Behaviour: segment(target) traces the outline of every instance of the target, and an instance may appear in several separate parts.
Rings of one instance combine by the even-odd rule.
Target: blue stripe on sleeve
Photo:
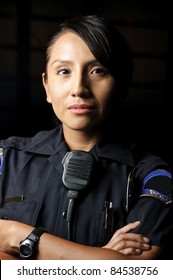
[[[172,195],[171,193],[167,194],[163,194],[156,190],[155,190],[154,186],[149,189],[147,188],[145,188],[146,183],[151,179],[154,177],[160,176],[164,176],[170,179],[172,179],[172,174],[169,172],[165,170],[158,169],[153,171],[148,174],[147,175],[144,179],[141,188],[140,197],[148,196],[156,198],[162,201],[167,204],[172,203]]]
[[[145,177],[143,181],[143,185],[145,185],[149,179],[150,179],[156,176],[165,176],[171,179],[172,179],[172,174],[169,172],[165,170],[157,169],[159,170],[155,170],[151,172]]]

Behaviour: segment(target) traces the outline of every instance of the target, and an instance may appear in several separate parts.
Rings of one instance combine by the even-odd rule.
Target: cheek
[[[59,118],[59,114],[60,116],[63,112],[66,101],[66,97],[65,96],[67,95],[63,94],[63,93],[59,87],[55,88],[56,87],[52,88],[51,86],[51,91],[50,89],[49,93],[47,97],[47,101],[52,105],[54,111],[58,118]]]
[[[108,112],[110,112],[112,105],[112,101],[111,103],[112,99],[111,100],[110,96],[106,98],[102,101],[102,111],[105,112],[103,113],[107,115]]]
[[[103,93],[103,94],[98,97],[100,100],[100,104],[104,109],[105,107],[105,109],[111,105],[112,105],[113,97],[113,96],[115,93],[111,88],[110,90],[108,89],[104,92]]]
[[[113,91],[107,91],[107,94],[102,96],[100,99],[100,108],[103,115],[103,119],[104,118],[106,117],[106,119],[108,115],[112,114],[112,109],[115,105],[114,98],[113,99],[115,92]]]
[[[53,108],[57,111],[60,111],[63,106],[64,102],[63,103],[63,98],[60,96],[56,94],[51,93],[49,96],[48,98],[47,96],[47,101],[52,104]]]
[[[59,85],[58,86],[56,82],[54,83],[55,82],[51,83],[49,81],[49,85],[46,90],[46,94],[47,102],[52,103],[52,104],[55,103],[55,104],[60,101],[62,102],[63,98],[64,95],[62,90],[60,86]]]

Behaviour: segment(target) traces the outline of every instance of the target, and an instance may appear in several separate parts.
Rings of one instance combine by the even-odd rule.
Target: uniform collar
[[[95,147],[96,153],[98,156],[99,157],[105,158],[123,163],[133,167],[134,166],[134,162],[131,150],[126,146],[124,144],[124,146],[120,144],[108,141],[109,140],[103,140]]]
[[[11,137],[6,140],[1,140],[1,144],[3,148],[14,147],[20,150],[24,150],[28,152],[50,156],[50,159],[56,158],[60,156],[62,158],[68,150],[68,148],[64,140],[61,126],[49,131],[43,131],[39,132],[34,136],[30,138],[24,137]],[[133,156],[129,148],[125,146],[112,142],[107,139],[102,139],[96,146],[92,148],[90,152],[93,154],[96,160],[101,157],[101,158],[105,158],[117,161],[132,166],[134,166]]]
[[[0,145],[4,148],[8,148],[12,147],[20,150],[24,150],[32,153],[46,155],[50,155],[55,152],[60,144],[64,141],[60,127],[55,127],[57,128],[47,131],[41,131],[32,137],[24,137],[12,136],[5,140],[1,140]]]

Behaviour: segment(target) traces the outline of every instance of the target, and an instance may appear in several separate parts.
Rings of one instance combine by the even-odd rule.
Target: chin
[[[93,130],[93,128],[91,128],[91,124],[77,124],[79,125],[76,124],[72,125],[74,124],[70,124],[68,127],[73,130],[79,131],[83,132],[81,131],[86,131]]]

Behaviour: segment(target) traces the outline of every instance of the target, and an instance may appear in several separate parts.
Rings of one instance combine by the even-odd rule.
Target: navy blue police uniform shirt
[[[72,240],[79,243],[94,246],[103,246],[108,242],[115,231],[130,222],[140,220],[142,223],[140,227],[134,231],[149,237],[153,245],[158,245],[165,249],[167,259],[168,257],[168,249],[172,243],[173,229],[172,177],[168,165],[157,156],[148,154],[144,156],[136,163],[133,157],[133,154],[130,149],[103,140],[90,150],[94,158],[94,163],[91,177],[89,185],[83,192],[81,192],[75,202],[72,227]],[[68,149],[63,137],[62,128],[56,128],[50,131],[43,131],[30,138],[16,137],[11,137],[5,140],[0,140],[0,218],[5,218],[11,220],[15,220],[35,226],[40,226],[46,228],[48,232],[57,236],[67,239],[67,223],[65,217],[68,205],[67,189],[64,187],[62,179],[63,169],[62,161]]]

